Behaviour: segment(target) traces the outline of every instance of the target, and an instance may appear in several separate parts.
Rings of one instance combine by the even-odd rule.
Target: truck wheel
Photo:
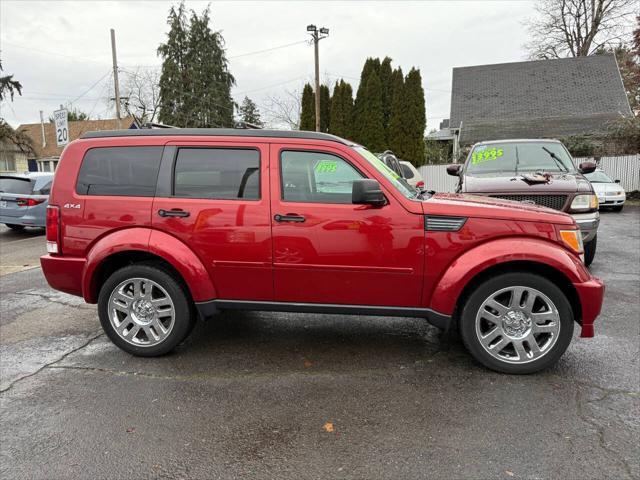
[[[101,288],[98,301],[98,310],[100,321],[105,332],[115,345],[128,353],[139,356],[158,356],[169,352],[182,342],[191,331],[194,323],[191,301],[180,284],[171,274],[155,265],[149,264],[134,264],[118,270],[109,277]]]
[[[563,293],[555,284],[543,277],[533,274],[520,272],[504,274],[491,278],[475,288],[464,304],[460,318],[460,333],[464,344],[474,358],[486,367],[501,373],[518,374],[527,374],[539,371],[555,363],[567,349],[572,337],[574,325],[573,313],[570,304]]]
[[[596,253],[597,241],[597,233],[592,240],[584,244],[584,249],[585,265],[590,266],[594,259]]]
[[[5,224],[6,226],[12,230],[17,231],[23,231],[25,228],[26,227],[22,225],[12,224]]]

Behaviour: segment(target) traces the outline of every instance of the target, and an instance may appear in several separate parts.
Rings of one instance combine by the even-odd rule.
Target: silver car
[[[585,176],[591,183],[598,198],[600,208],[611,208],[616,211],[622,211],[626,199],[626,195],[624,189],[620,184],[620,180],[612,180],[602,169],[598,169],[593,172],[585,175]]]
[[[0,175],[0,223],[4,223],[10,228],[17,231],[22,230],[26,227],[45,227],[46,211],[54,173],[34,173],[11,175]]]

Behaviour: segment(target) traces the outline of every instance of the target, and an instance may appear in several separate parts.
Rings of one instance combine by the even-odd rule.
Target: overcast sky
[[[283,96],[285,91],[300,91],[304,82],[313,80],[313,47],[307,44],[306,25],[313,23],[330,29],[330,36],[320,42],[320,78],[331,83],[341,77],[352,83],[355,92],[364,60],[369,56],[392,58],[394,67],[400,65],[406,74],[413,65],[421,70],[426,99],[428,130],[436,128],[441,120],[449,116],[452,67],[520,61],[527,57],[522,45],[529,39],[521,21],[534,15],[531,1],[361,2],[215,2],[211,3],[212,28],[222,31],[230,60],[230,68],[238,83],[232,92],[237,101],[248,95],[260,106],[267,105],[269,95]],[[12,126],[39,121],[39,110],[44,110],[45,121],[59,105],[69,102],[96,117],[112,118],[116,115],[105,100],[110,95],[111,73],[110,27],[116,30],[119,65],[123,69],[160,65],[156,52],[158,45],[166,39],[166,16],[172,2],[158,1],[121,2],[75,1],[1,1],[0,6],[0,54],[5,74],[12,74],[23,84],[23,96],[2,104],[2,115]],[[200,12],[209,2],[187,1],[186,6]],[[292,46],[250,55],[245,54],[296,42],[304,42]]]

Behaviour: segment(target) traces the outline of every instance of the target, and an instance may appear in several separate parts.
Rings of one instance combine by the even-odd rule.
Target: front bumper
[[[591,241],[596,235],[600,220],[599,211],[584,213],[576,213],[571,215],[574,219],[582,234],[583,240],[584,243]]]
[[[594,321],[600,313],[602,307],[605,289],[604,283],[598,277],[592,277],[591,279],[583,283],[574,284],[581,304],[581,319],[577,319],[582,326],[581,337],[590,338],[594,336]]]
[[[626,195],[624,193],[620,195],[604,195],[598,197],[600,207],[612,207],[624,205],[626,199]]]

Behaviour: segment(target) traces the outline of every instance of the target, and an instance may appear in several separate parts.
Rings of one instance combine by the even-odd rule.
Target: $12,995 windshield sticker
[[[472,164],[476,164],[483,163],[487,161],[495,160],[503,156],[503,149],[494,147],[489,148],[484,148],[480,149],[476,149],[472,154]]]

